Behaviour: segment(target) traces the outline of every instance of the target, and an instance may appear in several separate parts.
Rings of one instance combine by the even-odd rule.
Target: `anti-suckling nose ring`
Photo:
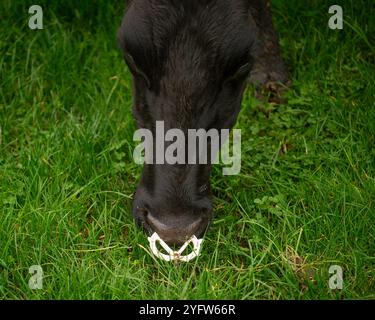
[[[194,235],[183,244],[181,248],[177,251],[172,250],[159,236],[156,232],[151,235],[153,236],[147,238],[149,239],[150,247],[154,255],[166,261],[180,261],[187,262],[193,259],[199,255],[201,246],[203,239],[197,239],[195,235]],[[191,242],[194,247],[193,251],[187,255],[182,255],[183,252],[187,247]],[[158,241],[168,254],[161,253],[158,249],[156,245]]]

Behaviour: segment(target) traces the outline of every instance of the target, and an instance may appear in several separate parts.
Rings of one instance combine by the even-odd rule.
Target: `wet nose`
[[[145,218],[145,221],[153,232],[157,232],[160,237],[164,241],[169,244],[176,244],[180,245],[187,241],[190,237],[194,235],[200,237],[204,231],[207,226],[207,223],[203,217],[198,217],[191,215],[170,216],[162,218],[152,215],[152,213],[148,213]]]

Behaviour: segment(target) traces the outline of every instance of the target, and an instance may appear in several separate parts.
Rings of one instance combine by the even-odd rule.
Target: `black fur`
[[[134,91],[134,99],[133,112],[139,128],[147,128],[154,131],[155,122],[162,119],[165,123],[165,131],[171,128],[190,129],[233,128],[240,108],[243,93],[248,77],[259,84],[263,84],[268,80],[285,82],[287,77],[284,65],[280,57],[276,34],[273,28],[266,1],[262,0],[251,1],[247,0],[132,0],[127,6],[124,18],[118,34],[119,41],[126,61],[133,75]],[[207,227],[212,217],[212,208],[209,198],[210,190],[209,185],[210,165],[145,165],[142,178],[136,192],[133,207],[133,213],[136,219],[150,233],[156,230],[164,240],[170,243],[180,243],[193,234],[201,236]]]

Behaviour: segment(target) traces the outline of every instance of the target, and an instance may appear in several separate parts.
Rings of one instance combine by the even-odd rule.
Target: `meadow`
[[[116,41],[116,33],[121,21],[124,8],[123,1],[38,1],[44,12],[44,30],[30,30],[28,9],[35,1],[2,0],[0,6],[0,204],[0,299],[375,299],[375,172],[374,37],[374,6],[372,1],[338,0],[344,11],[344,26],[342,30],[331,30],[328,26],[330,4],[322,0],[300,1],[272,0],[273,18],[279,34],[284,57],[290,71],[292,84],[281,101],[268,92],[259,92],[252,86],[247,87],[236,129],[242,129],[242,167],[239,176],[222,176],[222,166],[215,164],[211,180],[215,217],[205,237],[201,255],[191,262],[174,264],[155,259],[150,253],[146,235],[136,227],[131,216],[131,202],[142,168],[133,161],[135,123],[132,117],[131,77]],[[29,267],[38,264],[43,270],[43,289],[29,289]],[[343,272],[343,289],[331,289],[329,267],[339,265]]]

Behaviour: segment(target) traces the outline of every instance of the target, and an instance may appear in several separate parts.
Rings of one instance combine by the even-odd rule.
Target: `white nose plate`
[[[159,236],[156,232],[151,235],[153,236],[147,238],[149,239],[150,247],[154,255],[166,261],[180,261],[187,262],[193,259],[199,255],[201,246],[203,239],[197,239],[195,235],[194,235],[183,244],[181,248],[177,251],[172,250]],[[190,243],[194,244],[194,249],[190,254],[182,256],[183,252]],[[159,242],[161,246],[165,249],[168,254],[164,254],[159,251],[156,245],[156,242]]]

